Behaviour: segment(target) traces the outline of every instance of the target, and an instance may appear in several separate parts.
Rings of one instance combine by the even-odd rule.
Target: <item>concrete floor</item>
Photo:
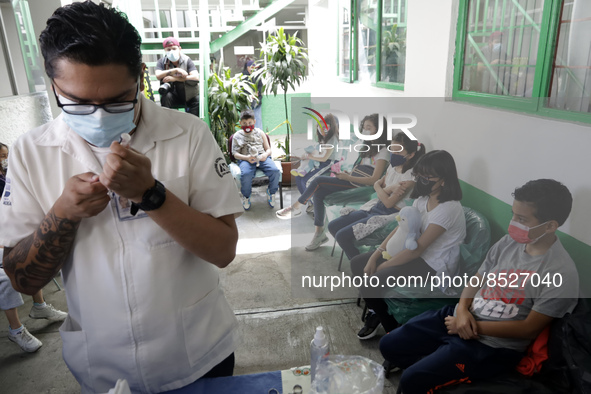
[[[253,188],[252,209],[237,219],[240,236],[237,257],[231,265],[220,272],[226,295],[240,322],[242,342],[236,353],[235,375],[239,375],[290,368],[309,364],[309,346],[316,326],[322,325],[328,333],[332,354],[362,355],[381,363],[383,359],[378,350],[379,339],[384,333],[381,328],[378,336],[365,341],[357,340],[356,333],[361,327],[361,310],[355,303],[356,292],[349,290],[331,292],[324,289],[302,289],[299,285],[302,275],[339,275],[337,270],[340,254],[338,246],[334,257],[330,256],[333,239],[314,252],[306,252],[303,247],[311,238],[313,229],[311,216],[305,214],[292,220],[278,220],[274,211],[280,207],[278,197],[276,209],[270,209],[266,203],[265,194],[266,186]],[[59,325],[28,318],[32,297],[23,296],[26,304],[18,309],[21,320],[31,333],[43,342],[42,348],[34,354],[24,353],[18,346],[7,339],[7,321],[4,314],[0,314],[0,392],[4,394],[43,393],[76,393],[80,391],[79,386],[67,368],[61,356],[61,339],[58,331]],[[64,291],[59,291],[52,282],[43,291],[47,302],[62,310],[67,311]],[[395,373],[387,382],[383,393],[395,393],[401,373]],[[294,187],[284,189],[285,206],[290,203],[292,192],[295,199],[299,194]],[[349,273],[348,261],[346,257],[342,269]]]

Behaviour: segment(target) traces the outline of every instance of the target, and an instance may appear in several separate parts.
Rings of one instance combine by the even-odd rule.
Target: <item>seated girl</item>
[[[454,160],[448,152],[443,150],[435,150],[426,154],[418,160],[413,170],[416,183],[411,197],[416,199],[413,205],[421,214],[422,219],[421,234],[417,241],[418,246],[415,250],[404,249],[386,261],[382,253],[387,250],[389,241],[398,229],[398,227],[389,235],[375,251],[358,255],[351,260],[352,275],[361,277],[365,274],[378,277],[381,286],[360,288],[361,295],[365,300],[368,310],[364,326],[357,335],[359,339],[367,339],[374,336],[379,326],[383,326],[387,333],[398,327],[398,322],[388,312],[388,307],[383,297],[383,291],[387,289],[387,277],[419,276],[425,279],[430,276],[439,275],[444,272],[451,277],[459,273],[460,245],[466,236],[465,216],[460,202],[462,195]]]
[[[306,184],[308,180],[322,170],[328,169],[329,165],[336,160],[336,149],[323,147],[322,151],[317,154],[310,154],[308,151],[299,157],[297,155],[292,156],[292,160],[308,161],[308,164],[314,168],[309,168],[304,175],[296,177],[296,185],[301,195],[306,189]],[[316,134],[318,144],[323,144],[335,147],[338,145],[338,134],[339,128],[337,118],[331,114],[327,114],[324,118],[326,122],[326,128],[324,124],[322,128],[317,127]]]
[[[328,229],[349,259],[359,254],[359,250],[354,244],[355,240],[361,239],[368,235],[375,226],[360,226],[367,223],[370,218],[378,216],[385,216],[386,221],[380,221],[376,226],[380,227],[395,219],[390,216],[397,212],[405,205],[401,203],[409,196],[414,186],[414,180],[411,173],[414,165],[425,152],[425,147],[416,140],[412,140],[404,133],[400,131],[394,138],[390,149],[392,153],[389,166],[386,175],[373,185],[378,197],[363,205],[360,210],[356,210],[331,221],[328,225]]]
[[[365,117],[360,124],[360,132],[365,135],[372,135],[377,133],[379,127],[381,133],[379,138],[369,141],[365,144],[368,150],[360,149],[359,157],[351,173],[343,172],[336,174],[336,178],[325,176],[316,177],[308,186],[304,192],[293,205],[276,212],[277,217],[281,219],[290,219],[301,214],[301,206],[313,198],[315,234],[310,244],[305,247],[309,251],[314,250],[328,241],[325,231],[324,221],[325,215],[324,198],[330,194],[362,186],[370,186],[380,179],[389,163],[390,153],[387,148],[388,143],[386,129],[387,131],[386,118],[380,126],[379,117],[377,113]]]

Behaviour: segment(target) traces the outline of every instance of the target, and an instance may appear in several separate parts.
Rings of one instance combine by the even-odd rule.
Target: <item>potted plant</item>
[[[284,154],[281,158],[283,169],[283,182],[290,183],[291,157],[291,134],[293,131],[289,120],[287,102],[287,93],[289,89],[295,90],[295,84],[300,85],[305,80],[306,76],[308,57],[307,51],[302,40],[297,37],[297,32],[293,35],[289,35],[285,34],[284,29],[280,28],[275,34],[268,36],[266,43],[261,43],[260,55],[265,61],[266,65],[254,74],[256,76],[261,75],[266,93],[272,92],[275,97],[278,91],[278,86],[283,91],[284,99],[285,121],[278,126],[286,124],[287,132],[283,143],[278,142],[278,147],[283,150]]]
[[[387,70],[382,71],[382,75],[388,77],[388,82],[404,82],[406,48],[406,43],[405,30],[399,35],[397,24],[393,24],[390,29],[383,32],[382,43],[382,53],[385,59],[384,63],[387,67]]]
[[[227,142],[229,137],[235,132],[237,123],[239,123],[241,110],[249,107],[250,102],[257,99],[255,91],[255,87],[243,74],[237,74],[231,77],[231,69],[228,67],[224,67],[220,74],[212,74],[208,80],[208,86],[209,110],[211,130],[227,161],[229,161]]]

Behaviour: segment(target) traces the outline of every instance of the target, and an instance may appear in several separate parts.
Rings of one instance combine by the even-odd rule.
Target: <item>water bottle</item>
[[[317,366],[320,362],[321,358],[329,356],[329,345],[322,326],[317,326],[315,334],[313,340],[312,339],[310,348],[311,360],[311,380],[314,381]]]

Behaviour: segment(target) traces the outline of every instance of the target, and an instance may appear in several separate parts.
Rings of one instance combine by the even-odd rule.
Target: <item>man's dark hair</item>
[[[424,176],[443,178],[444,183],[441,187],[441,191],[437,198],[440,203],[450,201],[460,201],[462,198],[462,192],[457,173],[455,162],[451,154],[444,150],[434,150],[422,156],[417,162],[413,168],[413,174]],[[418,190],[415,186],[411,194],[411,198],[419,198]]]
[[[245,110],[241,112],[240,120],[251,119],[255,119],[255,116],[253,111],[251,110]]]
[[[100,66],[110,64],[126,65],[132,77],[138,77],[142,71],[141,39],[137,31],[129,22],[126,15],[115,9],[108,9],[103,4],[97,5],[90,1],[75,3],[58,8],[48,20],[47,25],[39,37],[46,72],[50,79],[57,77],[56,60],[63,59],[91,66]]]
[[[552,220],[557,221],[560,227],[566,221],[571,211],[573,198],[567,187],[558,181],[550,179],[539,179],[530,181],[521,187],[515,189],[512,195],[516,201],[525,202],[534,207],[535,211],[534,216],[542,223]]]

